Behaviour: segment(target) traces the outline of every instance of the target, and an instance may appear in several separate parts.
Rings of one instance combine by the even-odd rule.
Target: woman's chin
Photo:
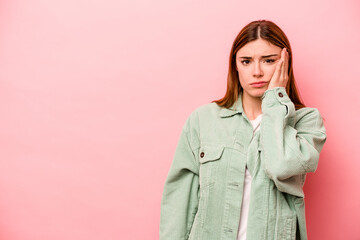
[[[265,87],[264,89],[258,89],[255,91],[253,91],[251,95],[253,96],[251,97],[257,97],[258,98],[262,97],[265,91],[266,91]]]

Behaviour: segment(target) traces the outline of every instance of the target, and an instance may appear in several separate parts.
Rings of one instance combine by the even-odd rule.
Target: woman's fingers
[[[286,68],[286,48],[283,48],[281,53],[281,57],[283,62],[281,71],[281,75],[279,81],[280,79],[280,81],[282,85],[285,80],[285,76],[286,76],[285,72]]]
[[[284,76],[283,80],[284,82],[284,86],[286,86],[288,81],[288,73],[289,59],[289,55],[287,49],[285,49],[285,57],[284,72]]]
[[[281,54],[281,65],[280,76],[278,80],[278,83],[281,84],[282,84],[282,81],[284,73],[284,63],[285,63],[284,59],[285,61],[284,56],[284,49],[282,49]]]
[[[278,86],[278,84],[281,73],[282,59],[280,59],[276,66],[275,70],[270,80],[270,82],[267,88],[267,89],[271,89],[277,86]]]
[[[285,58],[285,66],[284,71],[286,77],[287,75],[288,61],[289,59],[288,52],[286,48],[285,49],[284,53],[285,52],[284,56]]]
[[[281,58],[276,67],[276,69],[273,76],[271,81],[276,82],[274,83],[278,82],[279,77],[281,77],[282,72],[281,74],[282,69],[283,61]]]
[[[288,58],[286,48],[283,48],[280,54],[280,59],[276,66],[275,70],[269,84],[268,89],[270,89],[278,86],[282,86],[286,87],[287,82],[288,78],[287,74],[288,64]]]
[[[280,85],[285,87],[287,83],[288,79],[288,56],[287,49],[285,48],[283,48],[281,54],[282,64],[281,73],[280,77],[279,82]]]

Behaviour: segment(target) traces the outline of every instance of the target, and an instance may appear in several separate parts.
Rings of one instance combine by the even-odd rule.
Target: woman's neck
[[[258,116],[261,114],[262,114],[261,105],[262,102],[261,97],[253,97],[246,94],[243,94],[242,97],[242,101],[243,109],[245,113],[249,120],[254,120]]]

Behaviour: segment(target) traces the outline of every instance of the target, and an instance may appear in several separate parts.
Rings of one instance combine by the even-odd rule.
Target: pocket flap
[[[199,162],[202,163],[203,163],[220,159],[224,149],[224,146],[202,146],[199,150]]]

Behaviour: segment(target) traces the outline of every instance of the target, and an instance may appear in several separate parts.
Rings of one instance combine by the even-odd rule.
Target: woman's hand
[[[286,87],[288,80],[288,68],[289,56],[287,51],[286,48],[283,48],[281,52],[281,58],[278,63],[275,70],[273,75],[268,86],[267,90],[277,87]]]

